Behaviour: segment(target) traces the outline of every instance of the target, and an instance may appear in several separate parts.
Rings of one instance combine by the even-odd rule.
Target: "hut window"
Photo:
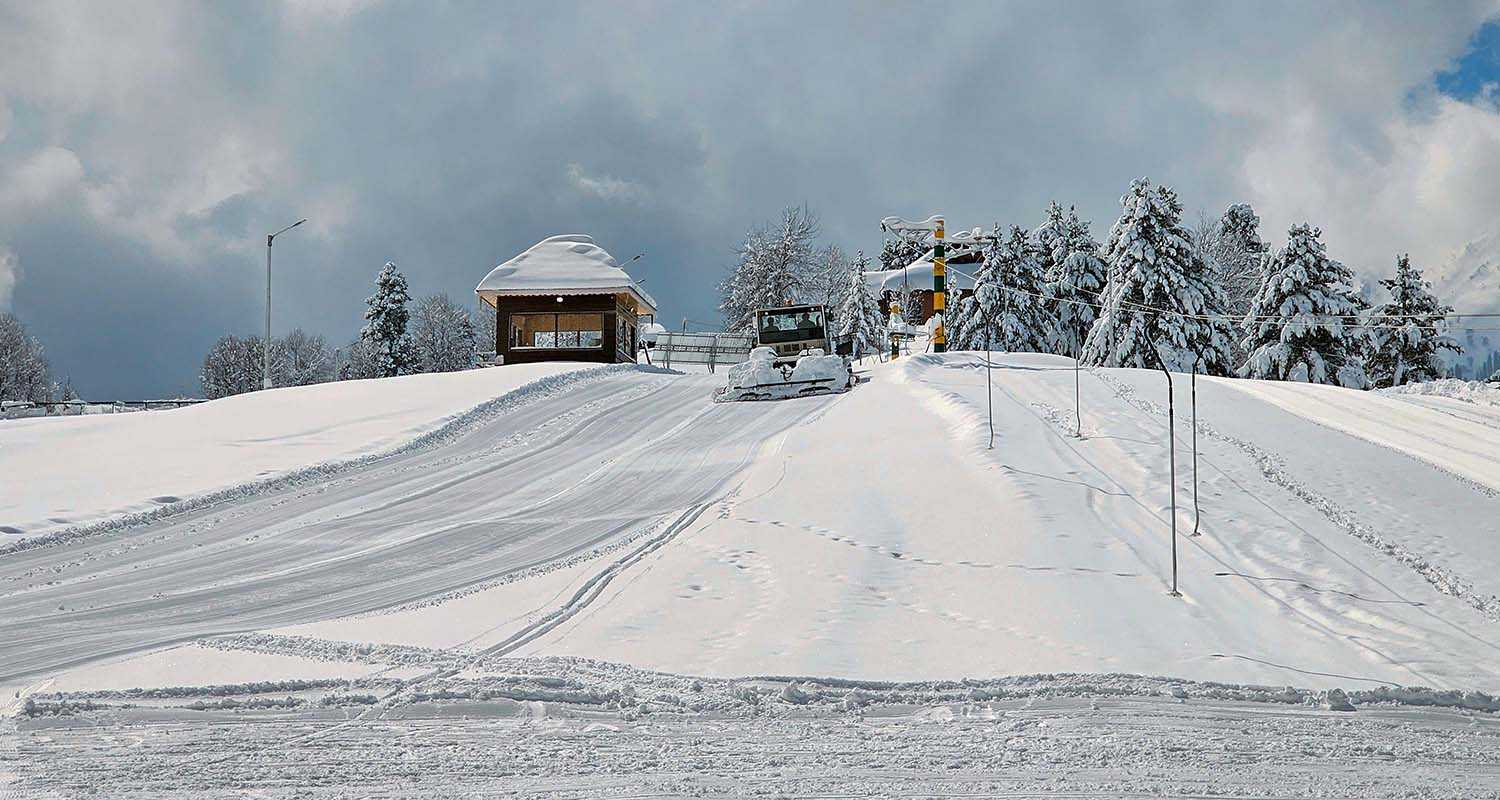
[[[543,314],[511,314],[511,348],[558,348],[585,349],[602,347],[603,337],[603,313],[568,313],[558,314],[547,313]]]

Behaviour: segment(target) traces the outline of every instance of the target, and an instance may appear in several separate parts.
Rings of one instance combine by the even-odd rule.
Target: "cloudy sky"
[[[257,332],[263,311],[265,234],[305,215],[310,221],[276,245],[276,329],[301,326],[341,344],[355,336],[375,272],[393,259],[421,294],[443,292],[469,303],[474,283],[492,266],[551,233],[589,232],[620,259],[646,252],[636,271],[662,303],[662,321],[716,320],[714,289],[746,227],[804,202],[822,217],[826,238],[848,249],[879,249],[881,216],[946,213],[951,227],[1039,222],[1048,200],[1078,205],[1103,237],[1133,176],[1175,185],[1191,212],[1252,202],[1273,242],[1296,220],[1323,226],[1331,254],[1369,275],[1387,268],[1397,250],[1434,266],[1463,244],[1500,229],[1500,0],[1402,3],[661,3],[168,2],[1,2],[0,7],[0,310],[13,310],[45,344],[58,376],[70,376],[86,396],[121,398],[195,393],[200,357],[219,334]]]

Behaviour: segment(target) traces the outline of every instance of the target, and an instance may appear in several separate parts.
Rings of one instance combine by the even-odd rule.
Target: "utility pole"
[[[941,353],[946,351],[945,313],[945,283],[946,263],[945,242],[945,223],[943,217],[936,217],[934,235],[935,240],[933,261],[934,271],[934,280],[933,313],[937,319],[933,336],[933,352]]]
[[[932,234],[934,241],[933,266],[933,314],[937,319],[931,343],[933,352],[946,352],[946,335],[944,323],[946,255],[944,217],[940,214],[931,216],[925,220],[914,222],[897,217],[887,217],[881,221],[881,230],[898,233],[909,232],[923,232]]]
[[[270,374],[271,342],[271,254],[274,238],[279,235],[306,222],[306,217],[276,232],[267,235],[266,286],[265,333],[262,345],[263,378],[262,389],[268,389],[273,388]]]

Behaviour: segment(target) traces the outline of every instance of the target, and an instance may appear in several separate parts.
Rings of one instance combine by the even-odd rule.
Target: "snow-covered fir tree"
[[[806,208],[792,207],[785,210],[775,225],[757,227],[749,232],[738,250],[738,262],[730,274],[720,285],[721,297],[719,308],[729,332],[744,332],[752,329],[756,309],[790,305],[802,301],[808,288],[808,276],[817,267],[814,242],[819,230],[816,218]]]
[[[1057,324],[1045,299],[1046,282],[1038,246],[1023,228],[1013,226],[1003,245],[996,250],[1002,261],[999,271],[1005,289],[998,328],[998,345],[1005,350],[1015,352],[1047,352]]]
[[[837,314],[840,326],[840,336],[849,337],[855,358],[881,351],[886,340],[885,322],[880,312],[878,303],[870,292],[863,275],[870,267],[869,259],[860,250],[848,268],[848,286]]]
[[[1430,284],[1423,279],[1421,271],[1410,263],[1409,256],[1402,254],[1397,260],[1395,276],[1379,282],[1390,293],[1390,300],[1373,311],[1370,317],[1370,350],[1366,360],[1366,369],[1374,385],[1382,388],[1435,379],[1443,374],[1442,364],[1438,354],[1441,349],[1461,353],[1461,347],[1446,334],[1445,315],[1454,310],[1443,304],[1430,292]]]
[[[1081,353],[1089,331],[1098,317],[1098,306],[1106,285],[1108,269],[1099,254],[1099,245],[1091,236],[1088,222],[1079,218],[1075,209],[1070,207],[1061,227],[1061,235],[1052,239],[1051,269],[1045,276],[1050,307],[1055,319],[1050,345],[1051,352],[1076,357]]]
[[[367,299],[366,324],[361,332],[361,339],[367,343],[374,358],[375,377],[388,377],[413,373],[419,366],[417,350],[408,329],[410,312],[407,306],[410,298],[407,281],[392,262],[387,262],[377,277],[375,293]]]
[[[1209,248],[1219,283],[1225,292],[1229,311],[1237,316],[1247,313],[1251,304],[1257,300],[1263,283],[1263,262],[1270,250],[1269,245],[1260,238],[1259,229],[1260,220],[1248,203],[1231,205],[1217,222],[1212,243]]]
[[[1058,202],[1054,201],[1048,205],[1044,222],[1030,233],[1037,250],[1039,263],[1044,275],[1051,275],[1057,267],[1054,258],[1058,243],[1066,236],[1066,218],[1064,210]]]
[[[1241,348],[1249,355],[1238,372],[1243,377],[1331,384],[1364,389],[1368,382],[1361,361],[1362,344],[1357,321],[1364,305],[1354,286],[1354,275],[1345,265],[1328,257],[1318,229],[1305,223],[1289,228],[1287,245],[1265,260],[1261,287],[1243,323],[1245,334]]]
[[[975,286],[973,294],[955,310],[950,341],[952,349],[998,349],[1016,352],[1045,352],[1054,322],[1043,299],[1045,280],[1040,266],[1037,245],[1023,229],[1014,225],[1006,236],[997,225],[993,239],[985,249],[983,263],[974,276]]]
[[[420,371],[429,373],[458,371],[474,366],[477,356],[477,334],[468,312],[453,302],[444,293],[425,297],[418,303],[411,319],[412,338],[417,351]]]
[[[1171,369],[1190,371],[1197,361],[1208,374],[1227,375],[1232,371],[1233,329],[1226,316],[1226,299],[1181,223],[1181,205],[1174,191],[1166,186],[1155,187],[1145,178],[1135,180],[1121,200],[1122,214],[1111,230],[1104,252],[1109,269],[1103,308],[1084,345],[1083,361],[1099,366],[1155,367],[1160,359]]]
[[[889,238],[884,241],[881,252],[878,257],[881,271],[886,271],[905,268],[923,256],[930,248],[925,241],[914,234],[908,237]]]

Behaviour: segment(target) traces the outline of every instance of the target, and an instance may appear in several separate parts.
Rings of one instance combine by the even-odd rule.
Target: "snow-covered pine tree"
[[[1056,321],[1045,299],[1046,281],[1037,244],[1024,229],[1013,225],[1004,243],[997,251],[1002,260],[998,273],[1004,291],[997,331],[999,348],[1013,352],[1049,352],[1048,344],[1055,334]]]
[[[1107,282],[1108,267],[1100,257],[1098,243],[1092,239],[1088,222],[1079,218],[1075,208],[1070,207],[1062,226],[1062,235],[1053,239],[1051,269],[1046,275],[1048,300],[1055,320],[1050,346],[1051,352],[1076,357],[1080,355],[1089,332],[1098,316],[1098,307]]]
[[[804,207],[791,207],[784,210],[780,220],[772,226],[760,226],[750,231],[738,250],[738,262],[728,277],[720,284],[721,300],[719,308],[729,332],[744,332],[752,329],[756,309],[796,304],[804,299],[809,275],[815,271],[814,241],[819,231],[816,217]]]
[[[1263,282],[1263,261],[1270,251],[1270,246],[1259,237],[1260,220],[1249,204],[1240,203],[1230,206],[1218,222],[1209,251],[1212,255],[1218,282],[1225,292],[1229,311],[1236,316],[1244,315],[1258,298]]]
[[[960,303],[955,314],[950,349],[997,349],[1019,352],[1045,352],[1054,321],[1042,298],[1046,283],[1039,264],[1036,244],[1022,228],[1013,225],[1007,237],[997,225],[992,240],[985,249],[983,262],[974,276],[975,288],[972,296]]]
[[[878,259],[882,271],[886,271],[905,268],[925,254],[929,248],[924,241],[914,235],[910,238],[902,237],[886,239],[883,243]]]
[[[1424,280],[1419,269],[1411,265],[1408,255],[1398,256],[1394,277],[1379,282],[1392,296],[1388,302],[1376,308],[1370,316],[1370,351],[1366,359],[1366,369],[1374,385],[1382,388],[1435,379],[1443,372],[1438,354],[1439,349],[1460,353],[1462,348],[1445,334],[1445,315],[1453,311],[1452,307],[1442,304],[1430,291],[1430,284]]]
[[[1003,235],[998,225],[994,228],[993,239],[986,245],[982,262],[974,274],[974,289],[970,295],[959,300],[950,313],[946,331],[949,350],[971,350],[992,349],[999,344],[999,322],[1002,311],[1003,279],[1000,273],[1005,260],[1001,252],[1004,248]]]
[[[1362,345],[1356,326],[1364,304],[1354,288],[1354,275],[1345,265],[1328,257],[1318,229],[1305,223],[1289,228],[1287,245],[1266,259],[1261,288],[1244,321],[1242,347],[1248,356],[1238,373],[1243,377],[1332,384],[1364,389],[1368,383],[1360,357]]]
[[[1059,203],[1052,201],[1046,210],[1046,218],[1042,224],[1032,231],[1031,237],[1035,244],[1039,263],[1044,275],[1050,275],[1057,269],[1054,257],[1058,245],[1067,234],[1065,213]]]
[[[414,373],[418,368],[418,356],[411,336],[407,329],[410,313],[407,307],[410,297],[406,279],[398,270],[393,262],[387,262],[377,277],[375,293],[367,299],[368,308],[365,314],[366,324],[361,332],[361,337],[369,346],[374,356],[376,377],[388,377]]]
[[[1121,197],[1122,214],[1111,230],[1104,254],[1109,270],[1102,313],[1090,330],[1083,350],[1083,362],[1095,365],[1153,368],[1160,358],[1169,368],[1188,372],[1199,358],[1203,372],[1228,376],[1232,369],[1232,327],[1227,319],[1223,291],[1216,285],[1203,257],[1197,253],[1181,221],[1182,206],[1171,187],[1155,187],[1144,177],[1133,182],[1128,192]]]
[[[869,290],[863,274],[870,268],[869,260],[862,251],[858,251],[848,270],[848,286],[837,316],[840,321],[840,334],[850,338],[855,358],[881,351],[886,340],[885,322],[880,313],[879,305]]]

